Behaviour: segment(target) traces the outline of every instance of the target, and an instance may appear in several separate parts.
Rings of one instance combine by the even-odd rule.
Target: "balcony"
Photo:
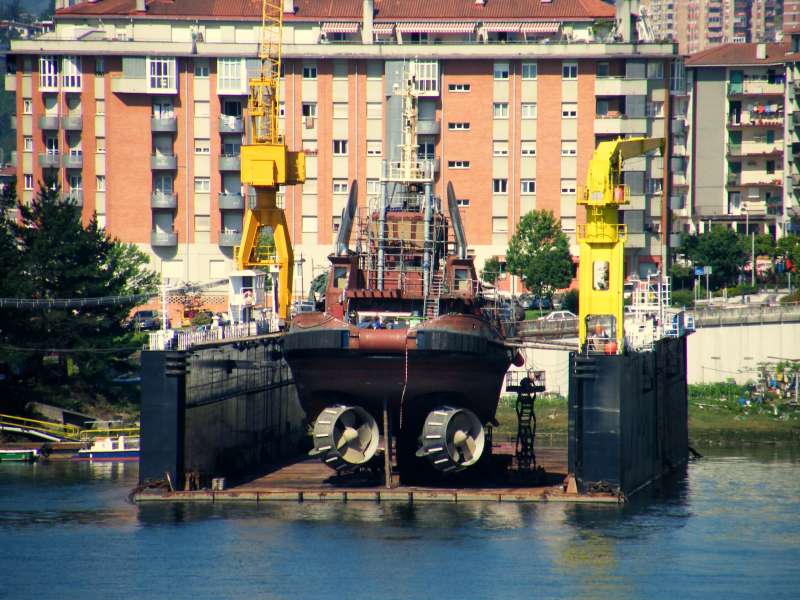
[[[151,129],[153,133],[175,133],[177,130],[177,119],[173,116],[168,117],[166,116],[155,116],[151,118]]]
[[[800,125],[800,111],[796,111],[792,113],[792,121],[795,126]]]
[[[641,249],[645,248],[645,233],[628,233],[625,243],[625,248],[636,248]]]
[[[728,144],[728,156],[737,157],[760,157],[765,158],[782,156],[783,152],[782,148],[777,146],[770,148],[746,146],[743,147],[741,144]]]
[[[597,77],[595,81],[595,96],[641,96],[647,94],[647,79],[628,79],[624,77]]]
[[[672,133],[675,135],[683,135],[686,131],[687,127],[685,117],[673,119],[672,124]]]
[[[219,132],[222,134],[241,133],[245,130],[242,118],[227,115],[221,115],[219,119]]]
[[[157,247],[173,247],[177,245],[177,232],[155,231],[151,231],[151,245]]]
[[[79,207],[83,207],[83,191],[79,189],[73,189],[68,191],[64,198],[66,200],[75,205]]]
[[[439,135],[441,130],[441,122],[434,120],[419,120],[417,124],[417,135]]]
[[[219,159],[219,171],[240,171],[240,154],[222,154]]]
[[[632,134],[647,135],[647,123],[648,119],[644,117],[628,117],[621,115],[609,115],[603,116],[596,116],[594,123],[594,130],[595,134]]]
[[[727,186],[732,187],[736,187],[741,186],[741,176],[738,174],[734,174],[730,173],[727,177],[726,182]]]
[[[672,233],[669,237],[669,246],[672,248],[679,248],[683,241],[683,233]]]
[[[60,153],[39,153],[39,160],[38,160],[40,168],[44,169],[49,168],[60,168]]]
[[[221,231],[219,235],[219,246],[224,247],[232,247],[236,246],[240,244],[242,235],[240,232]]]
[[[79,113],[65,116],[61,118],[61,126],[64,130],[71,131],[82,131],[82,115]]]
[[[784,87],[783,83],[770,83],[759,81],[746,81],[742,83],[729,83],[728,88],[728,96],[740,96],[744,95],[767,96],[783,96],[784,92]]]
[[[82,154],[78,153],[70,153],[63,155],[62,163],[63,167],[71,169],[83,169],[83,158]]]
[[[742,119],[729,121],[728,126],[729,129],[754,128],[783,129],[783,119],[780,117],[774,117],[768,118],[749,115],[743,115]]]
[[[234,194],[220,193],[218,197],[219,210],[244,210],[244,197],[240,194]]]
[[[800,186],[800,173],[791,173],[791,180],[793,187],[797,187]]]
[[[39,117],[38,123],[41,130],[58,130],[59,126],[60,120],[58,115],[43,115]]]
[[[159,154],[151,155],[151,170],[176,170],[177,166],[177,159],[175,155]]]
[[[683,210],[685,207],[685,202],[686,198],[682,195],[673,195],[670,199],[670,209],[674,211]]]
[[[167,193],[159,191],[154,191],[151,196],[151,208],[156,209],[177,209],[177,196],[173,193]]]

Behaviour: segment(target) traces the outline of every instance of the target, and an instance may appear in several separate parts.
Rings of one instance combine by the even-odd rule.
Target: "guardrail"
[[[696,309],[689,312],[694,318],[696,328],[741,325],[748,325],[793,322],[800,322],[800,304],[791,304],[789,305],[772,306],[766,305],[731,308]]]
[[[153,351],[174,350],[182,351],[201,344],[214,343],[247,338],[271,333],[275,331],[272,327],[269,320],[261,320],[215,327],[211,326],[203,329],[187,331],[173,330],[161,330],[149,333],[148,343],[144,349]]]
[[[54,438],[72,440],[80,439],[81,429],[74,425],[50,422],[9,415],[0,415],[0,430],[7,430],[34,435],[50,439]]]

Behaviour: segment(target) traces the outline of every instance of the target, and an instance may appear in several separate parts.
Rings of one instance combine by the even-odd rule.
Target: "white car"
[[[556,322],[576,320],[578,319],[577,315],[576,315],[570,311],[562,310],[557,310],[559,311],[554,311],[538,319],[540,321]]]

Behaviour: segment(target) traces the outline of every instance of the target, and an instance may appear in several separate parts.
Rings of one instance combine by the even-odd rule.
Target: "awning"
[[[325,22],[322,26],[322,31],[325,33],[337,33],[350,34],[357,33],[359,28],[359,22]]]
[[[531,22],[527,23],[522,23],[520,29],[521,33],[528,34],[551,33],[555,33],[559,30],[560,24],[557,22]]]
[[[442,34],[468,34],[474,32],[476,25],[474,22],[415,22],[411,23],[397,23],[397,30],[402,33],[419,33]]]
[[[373,28],[373,35],[392,35],[394,28],[394,23],[374,23]]]
[[[484,24],[484,29],[490,33],[498,33],[502,32],[511,33],[519,32],[522,24],[518,22],[488,22]]]

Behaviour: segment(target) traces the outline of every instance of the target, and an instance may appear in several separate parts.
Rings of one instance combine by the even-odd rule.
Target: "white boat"
[[[140,438],[137,436],[128,436],[120,435],[118,436],[98,437],[92,440],[90,446],[83,448],[78,451],[78,456],[80,459],[96,461],[109,461],[138,460],[140,448]]]

